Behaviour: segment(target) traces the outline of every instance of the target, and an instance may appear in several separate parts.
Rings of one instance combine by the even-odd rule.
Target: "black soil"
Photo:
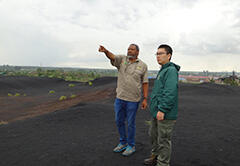
[[[150,153],[150,145],[148,133],[148,127],[145,121],[150,119],[149,112],[139,109],[137,114],[136,149],[136,153],[129,157],[124,157],[119,154],[113,153],[112,150],[118,143],[118,134],[114,119],[113,103],[115,94],[116,78],[103,78],[94,81],[92,86],[81,83],[75,83],[74,92],[77,94],[85,92],[93,93],[100,90],[111,91],[105,98],[100,93],[96,93],[96,99],[84,100],[80,97],[78,103],[67,109],[47,113],[27,119],[15,121],[4,125],[0,125],[0,166],[64,166],[138,166],[143,165],[144,158],[148,157]],[[240,88],[221,85],[209,84],[179,84],[179,116],[174,130],[173,141],[173,148],[171,166],[240,166],[240,123],[239,119],[240,115]],[[60,90],[66,91],[74,89],[66,87],[69,83],[62,80],[42,78],[29,79],[24,77],[8,78],[0,77],[0,84],[1,88],[0,97],[11,91],[29,92],[29,95],[37,96],[54,87],[61,93]],[[150,92],[153,84],[153,80],[150,81]]]

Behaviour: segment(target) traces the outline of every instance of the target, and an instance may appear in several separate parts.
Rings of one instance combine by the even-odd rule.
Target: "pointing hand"
[[[103,46],[100,45],[99,50],[99,52],[105,52],[103,53],[107,52],[107,48],[106,50]]]

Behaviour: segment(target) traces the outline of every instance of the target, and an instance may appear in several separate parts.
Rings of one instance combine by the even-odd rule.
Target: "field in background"
[[[88,82],[97,78],[104,77],[117,77],[117,69],[96,69],[74,68],[68,68],[50,67],[46,67],[24,66],[14,66],[4,65],[0,67],[0,76],[21,76],[38,77],[59,78],[68,81]],[[200,72],[186,71],[179,71],[179,81],[185,83],[199,83],[208,82],[220,84],[224,84],[236,86],[240,86],[240,73],[235,71],[231,72],[214,72],[204,71]],[[157,70],[149,70],[148,73],[149,78],[155,78],[158,72]]]

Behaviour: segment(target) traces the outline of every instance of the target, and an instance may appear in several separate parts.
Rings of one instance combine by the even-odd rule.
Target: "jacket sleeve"
[[[166,73],[164,81],[164,89],[163,87],[162,95],[160,97],[158,107],[159,111],[166,113],[170,111],[171,111],[175,104],[177,98],[178,92],[178,73],[176,69],[174,68],[169,68],[167,72]]]

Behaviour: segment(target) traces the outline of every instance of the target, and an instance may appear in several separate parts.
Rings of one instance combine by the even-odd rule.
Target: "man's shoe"
[[[150,157],[144,160],[144,165],[155,166],[157,163],[157,155],[152,154]]]
[[[124,145],[120,143],[116,146],[118,147],[116,147],[112,150],[117,153],[120,152],[121,152],[127,148],[127,144],[124,144]]]
[[[128,145],[126,149],[122,154],[124,156],[129,156],[135,152],[136,151],[135,146],[132,147]]]

